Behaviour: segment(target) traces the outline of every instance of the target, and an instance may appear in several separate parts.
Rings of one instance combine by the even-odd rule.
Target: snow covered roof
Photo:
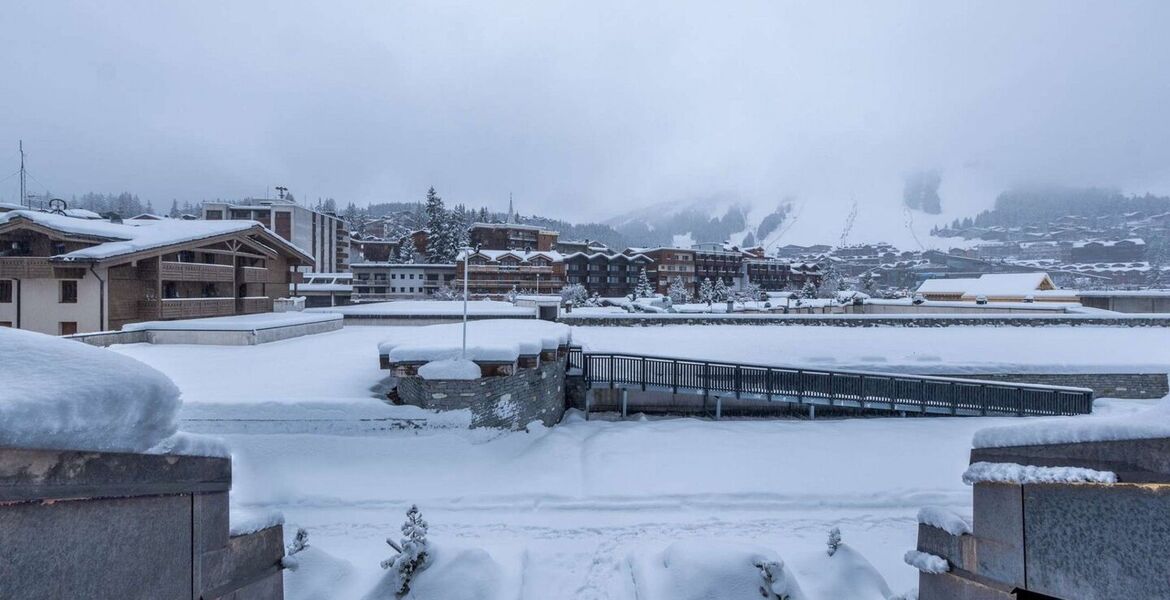
[[[493,262],[497,261],[506,256],[511,256],[516,258],[522,262],[527,262],[534,258],[541,257],[545,258],[553,262],[563,262],[563,256],[560,252],[554,251],[531,251],[509,250],[479,250],[473,253],[473,256],[482,256]],[[466,253],[462,251],[457,258],[457,260],[463,260]]]
[[[66,209],[63,211],[66,216],[84,219],[100,219],[104,218],[98,213],[87,209],[75,208],[70,209]]]
[[[1088,241],[1082,241],[1073,243],[1073,248],[1082,248],[1090,246],[1111,247],[1119,245],[1145,245],[1145,241],[1140,238],[1128,238],[1130,239],[1103,241],[1098,240]]]
[[[1039,291],[1056,289],[1047,273],[1042,272],[1021,273],[983,274],[978,278],[928,279],[921,284],[917,290],[918,293],[955,293],[972,296],[996,296],[1029,295]]]
[[[0,213],[0,228],[20,220],[25,220],[42,227],[70,236],[75,236],[103,243],[53,257],[63,261],[80,261],[103,260],[123,255],[195,241],[216,236],[253,230],[265,233],[273,243],[284,245],[307,262],[313,262],[312,257],[301,249],[277,236],[261,224],[248,220],[190,220],[168,219],[157,221],[144,220],[132,225],[99,220],[80,219],[57,214],[23,210]]]
[[[524,320],[507,319],[475,321],[467,324],[467,358],[472,361],[487,362],[514,362],[521,356],[531,356],[567,345],[571,338],[571,330],[567,325],[539,320]],[[462,324],[445,324],[427,326],[420,329],[417,337],[408,342],[398,340],[382,342],[379,346],[379,354],[389,357],[390,362],[429,362],[460,358],[462,350]]]

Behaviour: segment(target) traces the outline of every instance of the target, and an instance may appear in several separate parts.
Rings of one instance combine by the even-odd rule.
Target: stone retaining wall
[[[473,416],[472,427],[492,427],[519,430],[536,419],[549,427],[561,421],[565,408],[565,362],[563,358],[532,368],[520,368],[514,375],[487,377],[471,380],[427,380],[420,377],[405,377],[398,379],[398,395],[405,403],[429,409],[444,410],[470,409]]]
[[[905,315],[795,314],[740,315],[706,314],[700,315],[678,314],[615,314],[611,316],[592,316],[562,315],[558,321],[573,326],[639,326],[662,325],[766,325],[791,326],[882,327],[1018,326],[1023,327],[1069,326],[1155,327],[1170,327],[1170,316],[1151,316],[1043,315],[1007,315],[985,316],[963,315]]]
[[[88,599],[175,598],[280,600],[283,596],[282,559],[284,553],[282,528],[279,524],[247,535],[229,536],[230,459],[190,456],[174,456],[46,450],[0,449],[0,598],[84,598]]]
[[[166,329],[165,325],[158,328],[78,334],[65,337],[102,348],[117,344],[142,343],[169,344],[228,345],[254,345],[339,330],[345,325],[342,319],[292,324],[265,328],[251,329]]]

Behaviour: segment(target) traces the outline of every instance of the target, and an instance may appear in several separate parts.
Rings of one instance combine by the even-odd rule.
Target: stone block
[[[1074,466],[1114,472],[1122,482],[1170,482],[1170,438],[1143,439],[1004,447],[974,449],[971,453],[971,462],[1008,462],[1038,466]]]
[[[192,526],[195,544],[194,548],[196,553],[224,547],[227,543],[230,524],[228,492],[217,492],[216,493],[198,494],[193,497],[192,503],[193,517]]]
[[[955,536],[943,530],[930,525],[919,523],[917,549],[947,559],[951,564],[968,571],[975,571],[977,568],[974,536],[969,535]]]
[[[1023,488],[1027,570],[1027,589],[1052,596],[1090,600],[1128,598],[1170,598],[1170,485],[1160,484],[1080,485],[1028,485]]]
[[[1012,592],[1012,588],[1004,586],[994,582],[956,572],[939,574],[920,573],[918,599],[923,600],[1015,600],[1016,596]]]
[[[1025,582],[1024,521],[1021,485],[979,483],[973,486],[973,504],[974,514],[973,533],[975,537],[975,573],[980,576],[996,580],[1010,585],[1023,587]]]
[[[284,556],[283,537],[283,526],[275,526],[251,534],[231,537],[224,548],[206,553],[203,558],[203,567],[198,586],[201,592],[201,597],[214,598],[224,597],[231,591],[240,589],[251,583],[274,573],[279,573],[281,560]]]
[[[191,599],[192,548],[190,496],[174,495],[50,502],[24,502],[0,507],[0,598],[84,598],[88,600],[164,600]]]

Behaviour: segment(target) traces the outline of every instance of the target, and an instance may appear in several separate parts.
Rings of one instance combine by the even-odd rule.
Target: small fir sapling
[[[400,598],[409,592],[411,580],[417,573],[428,567],[429,551],[429,545],[426,538],[428,526],[426,521],[422,517],[417,505],[412,505],[407,514],[407,519],[401,529],[404,537],[397,544],[392,538],[387,538],[386,543],[399,553],[395,556],[381,562],[382,568],[393,571],[396,575],[398,583],[397,594]]]
[[[759,569],[760,576],[763,580],[760,589],[761,596],[769,600],[790,600],[787,577],[785,573],[783,561],[758,561],[753,564]]]
[[[829,532],[827,543],[827,554],[831,557],[837,552],[842,542],[840,529],[837,527],[833,527]]]
[[[308,532],[303,528],[298,528],[293,541],[286,549],[285,555],[282,559],[282,566],[291,571],[296,571],[299,567],[299,562],[295,555],[310,547],[308,543]]]

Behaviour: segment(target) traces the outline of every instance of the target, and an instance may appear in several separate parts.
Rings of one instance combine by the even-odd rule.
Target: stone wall
[[[897,326],[902,327],[997,326],[1045,327],[1049,326],[1170,327],[1170,317],[1133,316],[1127,315],[1109,316],[1057,314],[980,316],[976,315],[878,315],[832,314],[758,314],[754,315],[698,314],[636,314],[616,313],[612,315],[598,316],[561,315],[559,322],[574,326],[638,326],[661,325],[777,325],[859,327]]]
[[[561,358],[534,368],[520,368],[514,375],[486,377],[473,380],[427,380],[420,377],[403,377],[398,380],[398,394],[405,403],[436,410],[470,409],[473,415],[472,427],[492,427],[518,430],[537,419],[549,427],[561,421],[565,409],[565,359]]]
[[[1165,561],[1165,548],[1170,547],[1170,523],[1164,517],[1170,509],[1170,439],[1147,439],[975,449],[970,461],[1005,462],[1034,466],[1075,467],[1113,470],[1119,480],[1114,484],[1064,483],[1023,484],[978,482],[973,487],[973,532],[956,536],[926,524],[920,524],[917,549],[947,559],[950,572],[920,574],[919,599],[928,600],[1025,598],[1028,591],[1047,597],[1097,599],[1170,597],[1170,562]]]
[[[230,536],[228,494],[231,483],[231,459],[220,458],[42,450],[0,449],[0,570],[0,598],[175,599],[179,598],[280,600],[283,596],[281,562],[283,555],[282,526],[276,525],[248,535]]]
[[[1078,387],[1092,389],[1095,397],[1138,399],[1158,399],[1170,395],[1170,384],[1167,373],[1023,373],[1015,374],[993,373],[930,374],[934,376],[1059,386]]]

